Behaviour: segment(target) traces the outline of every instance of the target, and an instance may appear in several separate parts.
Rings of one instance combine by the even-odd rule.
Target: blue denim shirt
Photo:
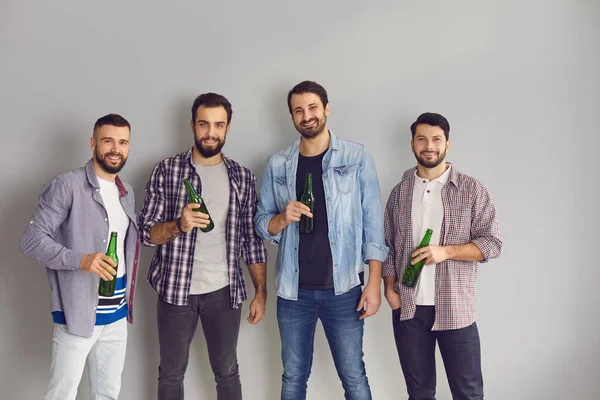
[[[360,283],[359,273],[364,270],[364,264],[371,260],[384,261],[389,250],[385,243],[384,228],[379,184],[374,161],[361,144],[340,139],[330,132],[330,145],[323,159],[323,181],[329,229],[329,239],[332,256],[334,288],[336,295],[345,293]],[[290,147],[272,156],[268,159],[260,190],[258,209],[254,219],[257,231],[265,238],[279,246],[277,257],[275,275],[275,284],[277,295],[285,299],[298,300],[299,265],[298,258],[299,234],[299,223],[292,223],[276,236],[268,234],[268,222],[276,215],[284,211],[289,201],[297,199],[296,190],[296,175],[298,162],[300,139]]]
[[[100,188],[91,159],[85,166],[57,176],[42,188],[39,195],[39,203],[20,241],[20,252],[45,266],[51,288],[52,304],[52,311],[64,311],[67,328],[73,334],[85,337],[91,337],[95,326],[99,279],[97,275],[81,270],[80,263],[85,254],[106,252],[109,229],[108,216],[99,192]],[[128,319],[131,324],[133,317],[133,302],[139,252],[137,222],[134,210],[134,195],[131,186],[120,180],[117,175],[115,182],[118,188],[122,206],[129,219],[129,225],[124,243],[125,263],[127,280],[126,295],[129,313]]]

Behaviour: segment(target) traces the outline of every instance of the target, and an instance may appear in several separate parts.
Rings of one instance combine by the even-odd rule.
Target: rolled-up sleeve
[[[253,174],[250,180],[248,192],[247,205],[244,212],[241,216],[241,221],[243,230],[241,240],[242,257],[247,265],[267,262],[267,251],[264,245],[263,239],[258,235],[254,227],[254,218],[256,214],[257,202],[258,202],[256,190],[256,179]]]
[[[390,249],[385,245],[385,241],[383,217],[381,203],[380,189],[375,164],[373,159],[370,154],[364,151],[359,173],[359,178],[361,190],[361,198],[363,235],[362,254],[363,262],[367,263],[370,260],[374,260],[384,262]]]
[[[476,182],[475,187],[475,198],[472,206],[471,241],[478,247],[482,254],[484,259],[480,262],[484,263],[491,259],[499,257],[502,251],[502,235],[500,230],[495,207],[488,191],[480,182]]]
[[[271,235],[268,230],[268,225],[270,220],[279,213],[273,188],[271,166],[271,160],[269,159],[262,179],[257,210],[254,220],[257,232],[265,239],[269,240],[274,244],[279,245],[282,236],[282,232],[280,232],[276,235]]]
[[[395,221],[394,216],[397,210],[397,192],[395,188],[390,194],[386,206],[384,216],[384,229],[387,246],[390,250],[383,264],[382,271],[382,276],[397,276],[398,275],[395,262],[396,254],[395,242],[397,233],[394,221]]]

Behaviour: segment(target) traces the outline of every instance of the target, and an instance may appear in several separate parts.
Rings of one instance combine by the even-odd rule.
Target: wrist
[[[184,233],[184,231],[181,225],[181,217],[180,217],[175,220],[175,231],[173,232],[175,236],[179,236],[180,234]]]

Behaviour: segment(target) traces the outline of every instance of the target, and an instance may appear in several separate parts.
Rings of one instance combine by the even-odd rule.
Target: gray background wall
[[[308,78],[322,83],[331,94],[330,128],[341,137],[363,142],[376,159],[384,202],[403,171],[416,163],[409,149],[409,125],[421,111],[437,111],[447,116],[452,126],[452,148],[447,159],[486,184],[496,203],[505,240],[503,257],[479,268],[478,306],[487,399],[595,399],[600,397],[597,369],[600,365],[598,270],[598,115],[600,108],[598,24],[600,15],[598,0],[460,1],[301,1],[209,2],[182,0],[155,5],[145,1],[59,2],[25,2],[2,0],[0,4],[0,234],[1,273],[0,288],[0,398],[10,400],[40,399],[47,385],[52,335],[49,290],[43,267],[20,255],[17,242],[36,204],[38,189],[56,174],[84,164],[91,155],[88,142],[94,120],[108,112],[118,112],[133,124],[131,154],[122,176],[133,184],[140,207],[145,183],[156,161],[191,147],[189,107],[197,94],[213,90],[228,96],[234,107],[233,125],[225,148],[228,154],[253,170],[260,180],[267,156],[297,139],[286,108],[286,93],[295,83]],[[275,248],[270,246],[268,315],[259,326],[241,325],[239,355],[245,399],[278,399],[281,369],[272,277]],[[128,400],[154,399],[158,360],[154,293],[145,280],[152,252],[143,250],[137,302],[137,322],[131,329],[121,398]],[[385,303],[378,314],[367,321],[364,347],[367,370],[375,399],[407,398],[393,340],[389,307]],[[314,368],[309,383],[309,399],[339,399],[343,396],[321,327],[317,331]],[[187,398],[215,398],[203,337],[199,330],[193,346],[186,382]],[[438,365],[439,399],[450,399],[442,363]],[[88,399],[88,383],[83,379],[78,400]]]

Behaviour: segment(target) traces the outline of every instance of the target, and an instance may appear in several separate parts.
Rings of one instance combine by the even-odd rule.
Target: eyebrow
[[[196,124],[202,122],[209,124],[210,124],[210,121],[200,119],[196,121]],[[216,123],[221,123],[226,124],[226,121],[216,121],[213,123],[218,124]]]
[[[311,103],[306,107],[317,106],[317,103]],[[300,106],[297,107],[292,110],[295,111],[299,109],[302,109],[302,107]]]

